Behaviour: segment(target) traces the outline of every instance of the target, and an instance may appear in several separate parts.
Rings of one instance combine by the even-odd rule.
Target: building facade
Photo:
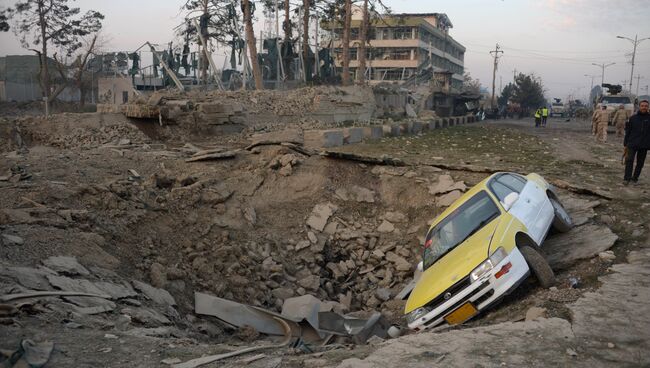
[[[422,69],[432,67],[434,72],[451,72],[452,88],[460,88],[463,81],[465,47],[451,37],[448,32],[453,25],[444,13],[425,13],[423,14],[393,14],[372,17],[366,50],[367,54],[365,76],[372,85],[381,82],[406,81]],[[350,71],[355,75],[359,66],[358,56],[359,36],[359,29],[362,19],[361,9],[354,8],[352,18],[350,44]],[[342,44],[342,24],[330,23],[323,27],[330,35],[335,56],[336,67],[340,69],[342,62],[341,48]]]

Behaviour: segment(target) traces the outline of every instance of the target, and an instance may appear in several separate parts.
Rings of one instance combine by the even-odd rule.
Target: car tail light
[[[512,266],[512,264],[513,263],[509,262],[508,263],[502,266],[500,270],[496,273],[495,274],[495,278],[497,278],[497,279],[504,275],[508,273]]]

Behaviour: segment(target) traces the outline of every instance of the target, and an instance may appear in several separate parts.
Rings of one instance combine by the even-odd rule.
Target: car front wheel
[[[570,216],[566,210],[562,205],[556,198],[549,198],[554,210],[554,217],[552,225],[557,231],[562,233],[567,232],[573,227],[573,223]]]
[[[549,288],[555,284],[555,275],[549,264],[541,253],[535,249],[529,246],[520,246],[519,249],[530,268],[543,288]]]

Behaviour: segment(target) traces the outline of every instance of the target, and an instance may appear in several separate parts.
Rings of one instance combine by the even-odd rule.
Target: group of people
[[[623,137],[623,143],[624,149],[623,160],[625,167],[623,184],[627,186],[630,182],[637,183],[644,164],[648,149],[650,149],[650,121],[649,104],[648,100],[644,100],[639,103],[639,107],[637,113],[631,116],[628,111],[624,110],[624,105],[620,105],[613,115],[611,120],[616,130],[616,137]],[[592,118],[592,133],[598,142],[606,143],[607,139],[607,129],[610,115],[605,105],[598,104]]]
[[[535,127],[546,127],[546,125],[549,113],[549,109],[545,106],[544,106],[542,107],[541,107],[536,110],[534,115],[535,119]]]

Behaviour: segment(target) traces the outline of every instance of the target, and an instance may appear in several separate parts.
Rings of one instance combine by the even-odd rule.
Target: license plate
[[[478,313],[478,311],[469,301],[445,317],[448,324],[453,325],[461,324],[472,317]]]

